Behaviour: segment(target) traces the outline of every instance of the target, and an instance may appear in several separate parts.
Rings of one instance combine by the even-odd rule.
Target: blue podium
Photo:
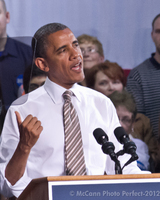
[[[146,199],[151,200],[160,200],[160,174],[147,174],[125,175],[114,175],[92,176],[68,176],[50,177],[46,177],[32,180],[31,182],[22,193],[17,200],[107,200],[131,200],[136,198],[136,200],[142,200]]]

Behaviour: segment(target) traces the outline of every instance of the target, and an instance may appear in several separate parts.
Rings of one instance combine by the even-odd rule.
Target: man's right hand
[[[23,122],[21,121],[21,117],[19,113],[16,110],[15,112],[19,129],[20,135],[20,139],[19,143],[21,150],[28,151],[30,151],[33,146],[34,146],[38,139],[43,129],[42,125],[41,127],[41,122],[35,117],[34,117],[31,115],[29,115],[25,118]]]
[[[41,127],[41,122],[35,117],[31,116],[33,115],[29,115],[24,119],[23,123],[20,115],[17,111],[15,112],[18,125],[20,134],[20,140],[16,149],[6,168],[5,172],[5,176],[12,185],[13,185],[23,176],[26,166],[29,154],[32,147],[34,146],[38,139],[43,129],[42,125]]]

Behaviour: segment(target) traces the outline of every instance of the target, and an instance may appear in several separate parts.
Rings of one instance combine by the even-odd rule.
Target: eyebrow
[[[74,40],[72,44],[78,43],[78,40],[75,40],[75,42]]]
[[[86,49],[90,48],[96,49],[96,45],[95,47],[94,44],[92,44],[88,46],[87,45]],[[85,49],[84,47],[80,47],[81,49]]]
[[[64,45],[60,47],[55,51],[57,52],[61,50],[62,49],[67,47],[67,45]],[[78,43],[78,40],[75,40],[75,42],[74,40],[72,44],[74,44]]]
[[[60,47],[55,51],[57,52],[66,47],[68,45],[64,45]]]
[[[160,28],[156,28],[158,29],[155,29],[155,31],[160,31]]]

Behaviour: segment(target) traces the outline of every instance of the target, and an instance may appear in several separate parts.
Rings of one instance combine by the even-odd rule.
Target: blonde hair
[[[83,34],[77,37],[77,39],[79,44],[84,44],[82,43],[88,42],[93,44],[96,45],[98,53],[102,56],[104,56],[104,54],[102,44],[97,38],[86,34]]]

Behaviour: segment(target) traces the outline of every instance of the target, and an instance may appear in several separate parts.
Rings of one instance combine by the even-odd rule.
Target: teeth
[[[81,64],[79,63],[74,66],[79,66]]]

